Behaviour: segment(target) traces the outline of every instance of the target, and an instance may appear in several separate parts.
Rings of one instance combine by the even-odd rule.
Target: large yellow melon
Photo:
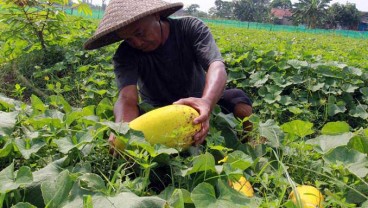
[[[312,186],[307,185],[303,185],[301,186],[296,187],[296,191],[297,191],[300,197],[301,205],[302,203],[303,208],[319,208],[323,207],[322,202],[323,204],[324,198],[320,191],[316,188]],[[297,199],[296,194],[292,191],[289,196],[289,197],[293,202],[293,203],[297,205]]]
[[[248,197],[253,197],[254,195],[254,191],[251,184],[247,180],[244,176],[240,176],[242,177],[237,181],[236,180],[234,181],[230,180],[228,181],[230,186],[237,191],[243,194]]]
[[[200,124],[193,125],[193,120],[200,115],[195,109],[189,106],[185,105],[170,105],[155,109],[144,114],[133,120],[129,124],[130,128],[138,131],[142,131],[146,140],[152,144],[161,144],[165,145],[169,147],[180,148],[186,148],[190,146],[193,142],[193,137],[201,128]]]

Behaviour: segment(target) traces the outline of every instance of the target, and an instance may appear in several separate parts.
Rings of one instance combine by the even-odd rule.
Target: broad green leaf
[[[301,69],[303,67],[307,67],[309,66],[308,62],[304,61],[294,60],[288,60],[287,63],[288,64],[292,66],[293,68],[297,69]]]
[[[86,190],[89,190],[95,192],[102,192],[106,190],[105,183],[103,179],[98,175],[91,173],[86,173],[78,178],[80,187]]]
[[[11,140],[8,140],[5,144],[1,150],[0,148],[0,158],[5,157],[6,157],[12,152],[13,148],[13,142],[12,144]]]
[[[354,93],[355,90],[359,88],[358,86],[350,84],[343,84],[341,87],[341,89],[345,92],[350,93]]]
[[[343,113],[347,110],[344,102],[339,102],[335,104],[333,103],[328,103],[327,107],[327,111],[329,116],[333,116],[339,113]]]
[[[312,129],[313,125],[313,123],[306,121],[299,120],[295,120],[290,122],[284,123],[281,127],[281,129],[286,133],[292,134],[302,138],[304,138],[304,137],[314,133],[314,130]]]
[[[57,178],[45,181],[41,185],[42,194],[46,207],[54,208],[63,207],[63,204],[67,201],[69,194],[74,182],[72,180],[71,176],[69,175],[69,171],[65,170],[59,174]]]
[[[87,144],[92,142],[93,139],[92,130],[90,130],[86,132],[79,132],[76,134],[68,137],[64,137],[59,139],[54,139],[53,142],[57,144],[59,151],[65,154],[67,154],[70,150],[74,148],[78,148],[80,150]]]
[[[206,153],[195,157],[193,160],[193,167],[188,171],[186,175],[190,175],[190,174],[204,171],[205,172],[216,172],[215,165],[215,160],[212,154],[211,154],[207,152]]]
[[[268,81],[269,77],[269,75],[264,72],[257,72],[253,74],[250,77],[250,84],[255,87],[261,87]]]
[[[60,129],[64,127],[63,121],[65,113],[64,115],[62,112],[55,110],[46,110],[45,114],[41,114],[32,118],[29,119],[29,121],[33,127],[37,128],[38,129],[43,128],[46,126],[58,129]]]
[[[90,194],[92,198],[92,203],[94,208],[120,207],[143,208],[159,208],[168,207],[168,203],[164,200],[156,196],[150,196],[140,197],[130,192],[122,192],[113,196],[108,196],[98,193],[97,194],[91,193]],[[62,208],[70,208],[83,207],[83,195],[79,196],[74,196],[73,200],[67,202]]]
[[[45,104],[42,101],[42,100],[35,95],[32,95],[31,98],[32,107],[33,109],[41,111],[41,113],[44,113],[45,112],[47,108]]]
[[[114,105],[110,99],[106,98],[103,98],[99,103],[96,108],[96,115],[101,117],[104,118],[108,119],[113,116],[113,107]]]
[[[291,112],[296,115],[303,113],[303,111],[299,108],[295,106],[291,106],[291,107],[286,108]]]
[[[45,167],[37,171],[33,172],[33,175],[34,181],[32,185],[36,186],[41,184],[42,182],[51,180],[57,178],[60,173],[66,168],[67,162],[67,157],[64,157],[49,164]]]
[[[338,135],[322,135],[317,137],[317,138],[306,141],[307,144],[311,144],[315,145],[315,149],[319,152],[324,153],[326,153],[332,149],[333,149],[339,146],[346,146],[350,140],[354,135],[353,133],[349,132],[347,133],[346,133]]]
[[[52,105],[59,108],[64,110],[65,113],[69,113],[72,112],[72,108],[68,102],[60,95],[53,95],[49,97],[48,96],[48,100],[50,104],[51,105]]]
[[[32,172],[30,168],[31,167],[26,166],[22,166],[17,172],[17,173],[15,181],[16,183],[21,185],[22,184],[27,184],[33,181],[33,177]]]
[[[32,174],[32,173],[29,167],[23,166],[16,172],[14,172],[14,163],[11,163],[8,167],[4,168],[0,173],[0,193],[6,193],[16,189],[20,186],[28,184],[32,182],[33,181]]]
[[[11,207],[13,208],[37,208],[37,207],[27,202],[20,202],[15,205]]]
[[[235,151],[227,155],[227,159],[223,165],[224,166],[224,170],[228,176],[232,174],[242,174],[244,170],[245,170],[250,167],[253,163],[253,160],[251,156],[245,154],[244,152],[240,151]]]
[[[356,150],[362,153],[368,154],[368,137],[359,135],[358,136],[354,136],[350,141],[349,140],[348,147]]]
[[[258,207],[259,205],[256,198],[251,199],[231,188],[221,180],[218,180],[218,184],[219,198],[216,197],[216,192],[214,188],[211,184],[204,182],[196,186],[193,190],[191,194],[192,201],[193,201],[196,208],[219,208],[230,207],[235,208]]]
[[[352,173],[359,177],[363,178],[367,176],[368,172],[368,159],[366,154],[364,154],[352,149],[348,149],[346,146],[342,146],[334,149],[324,156],[323,155],[323,159],[328,163],[333,164],[343,165],[344,168],[346,168]]]
[[[367,103],[368,101],[368,87],[364,87],[360,89],[360,91],[363,95],[363,101],[364,99]]]
[[[367,119],[368,117],[368,111],[367,113],[368,106],[366,105],[359,105],[354,108],[350,110],[349,114],[354,117],[358,117],[363,119]]]
[[[264,123],[260,123],[259,126],[259,130],[260,136],[266,138],[269,143],[269,145],[276,148],[280,147],[280,145],[283,141],[285,135],[284,134],[281,130],[279,126],[276,125],[275,121],[271,120],[268,120]]]
[[[16,111],[12,112],[6,112],[0,111],[0,136],[3,135],[11,135],[15,126],[17,121],[17,117],[19,113],[19,112]]]
[[[35,139],[15,139],[15,143],[20,152],[25,159],[29,159],[31,155],[31,154],[36,153],[44,146],[46,145],[46,142],[41,138],[37,138]]]
[[[324,125],[321,131],[322,134],[330,135],[334,135],[339,134],[346,133],[350,131],[350,127],[349,124],[343,121],[338,121],[336,122],[330,122]]]
[[[19,187],[19,184],[16,184],[14,180],[14,163],[11,163],[8,167],[4,168],[0,173],[0,193],[6,193],[16,189]]]

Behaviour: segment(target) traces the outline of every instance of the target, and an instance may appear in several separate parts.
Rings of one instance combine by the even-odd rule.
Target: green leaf
[[[284,137],[284,133],[281,130],[279,126],[277,126],[274,120],[268,120],[264,123],[261,123],[259,124],[259,128],[260,136],[266,138],[268,141],[270,146],[273,147],[278,148],[283,141]]]
[[[45,104],[43,103],[41,99],[34,95],[32,95],[31,98],[32,107],[33,109],[41,111],[43,113],[45,112],[47,108]]]
[[[343,121],[339,121],[335,122],[330,122],[324,125],[321,131],[322,134],[333,135],[335,135],[349,132],[350,131],[350,127],[349,124]]]
[[[6,157],[12,152],[13,148],[13,142],[12,144],[11,140],[8,140],[5,144],[1,150],[0,148],[0,158],[5,157]]]
[[[228,176],[232,174],[242,174],[244,170],[245,170],[250,167],[253,163],[253,160],[251,156],[245,154],[244,152],[240,151],[237,150],[227,155],[227,159],[223,166],[224,166],[224,170]]]
[[[324,156],[323,157],[323,158],[327,163],[334,164],[342,165],[345,169],[346,168],[352,173],[359,177],[363,178],[367,176],[368,172],[367,163],[368,165],[368,159],[366,154],[364,154],[352,149],[348,149],[347,147],[343,146],[336,148]]]
[[[30,168],[31,167],[23,166],[17,171],[17,175],[15,181],[16,183],[21,185],[22,184],[27,184],[33,181],[33,177],[32,172]]]
[[[15,205],[11,207],[13,208],[37,208],[37,207],[27,202],[20,202]]]
[[[72,188],[74,182],[72,180],[70,174],[69,176],[69,171],[65,170],[65,171],[61,172],[56,179],[43,182],[41,185],[42,196],[43,196],[46,207],[54,208],[63,207],[63,204],[67,201],[69,193]]]
[[[193,160],[193,167],[188,171],[186,175],[189,175],[193,173],[200,172],[204,171],[205,172],[209,171],[216,172],[215,165],[215,160],[212,154],[211,154],[207,152],[206,153],[195,157]]]
[[[304,61],[294,60],[288,60],[287,63],[288,64],[292,66],[293,68],[297,69],[301,69],[303,67],[308,67],[308,62]]]
[[[95,194],[91,193],[90,194],[92,198],[92,203],[95,208],[114,207],[120,207],[143,208],[158,208],[169,207],[166,201],[156,196],[150,196],[140,197],[130,192],[122,192],[114,196],[107,196],[100,193]],[[73,200],[70,201],[63,206],[63,208],[70,208],[83,207],[83,195],[79,196],[74,196]]]
[[[86,173],[78,178],[79,180],[80,187],[86,190],[92,191],[95,192],[104,192],[106,189],[104,180],[98,175],[91,173]]]
[[[15,139],[15,143],[17,146],[20,152],[25,159],[29,159],[31,155],[31,154],[36,153],[44,146],[46,145],[46,142],[41,138],[38,138],[34,139]]]
[[[77,148],[80,150],[87,144],[92,142],[93,138],[92,130],[91,129],[86,132],[79,132],[74,135],[68,136],[70,137],[65,137],[58,139],[54,139],[53,142],[57,144],[59,151],[65,154],[66,154],[72,149],[76,147]]]
[[[17,117],[19,113],[20,112],[13,111],[15,112],[6,112],[0,111],[0,136],[3,135],[11,135],[13,131],[17,121]]]
[[[349,140],[348,147],[356,150],[362,153],[368,154],[368,137],[363,136],[359,135],[358,136],[354,136],[350,141]]]
[[[72,108],[68,102],[60,95],[53,95],[49,97],[48,96],[48,100],[50,104],[54,106],[64,110],[65,113],[70,113],[72,112]]]
[[[191,194],[192,200],[196,208],[222,208],[226,207],[239,208],[254,207],[258,207],[259,203],[256,198],[250,199],[244,195],[231,188],[227,185],[221,180],[218,180],[218,184],[219,198],[216,197],[216,192],[214,188],[211,184],[205,182],[198,185],[194,188]]]
[[[362,118],[363,119],[367,119],[368,117],[368,111],[367,113],[368,106],[366,105],[360,105],[362,104],[359,105],[354,108],[350,110],[349,114],[354,117]]]
[[[16,189],[20,186],[14,182],[14,163],[11,163],[11,164],[0,172],[0,193],[6,193]]]
[[[354,135],[353,133],[349,132],[347,133],[346,133],[338,135],[322,135],[314,139],[309,139],[311,140],[306,141],[306,144],[311,144],[315,145],[316,152],[317,151],[321,153],[326,153],[332,149],[333,149],[339,146],[346,146],[350,140]]]
[[[295,120],[290,122],[282,124],[281,128],[284,132],[298,136],[302,138],[303,138],[306,136],[314,133],[314,130],[312,129],[313,125],[313,123],[306,121],[299,120]]]
[[[264,72],[257,72],[255,73],[250,76],[250,84],[253,86],[258,88],[263,86],[268,80],[269,78],[269,74],[267,74]]]
[[[344,113],[346,111],[346,107],[344,102],[339,102],[335,104],[333,103],[328,103],[327,107],[327,111],[329,116],[333,116],[339,113]]]
[[[33,180],[32,173],[29,167],[23,166],[15,173],[14,170],[14,163],[11,163],[11,164],[0,172],[0,193],[6,193],[16,189],[20,186],[23,185],[31,183]]]

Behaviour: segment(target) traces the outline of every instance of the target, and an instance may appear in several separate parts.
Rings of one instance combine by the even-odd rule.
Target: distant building
[[[285,9],[273,8],[271,10],[271,15],[273,18],[273,23],[275,24],[288,25],[292,25],[292,22],[290,18],[291,18],[292,14],[290,10],[289,9]]]
[[[361,17],[360,22],[358,26],[358,30],[361,31],[368,31],[368,12],[361,12]]]

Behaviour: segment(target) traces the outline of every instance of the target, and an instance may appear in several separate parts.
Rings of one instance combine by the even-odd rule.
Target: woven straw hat
[[[88,50],[96,49],[122,40],[115,33],[115,31],[119,30],[140,19],[149,15],[158,13],[165,18],[183,7],[183,3],[169,3],[159,0],[111,0],[106,9],[103,17],[94,35],[84,44],[84,48]]]

